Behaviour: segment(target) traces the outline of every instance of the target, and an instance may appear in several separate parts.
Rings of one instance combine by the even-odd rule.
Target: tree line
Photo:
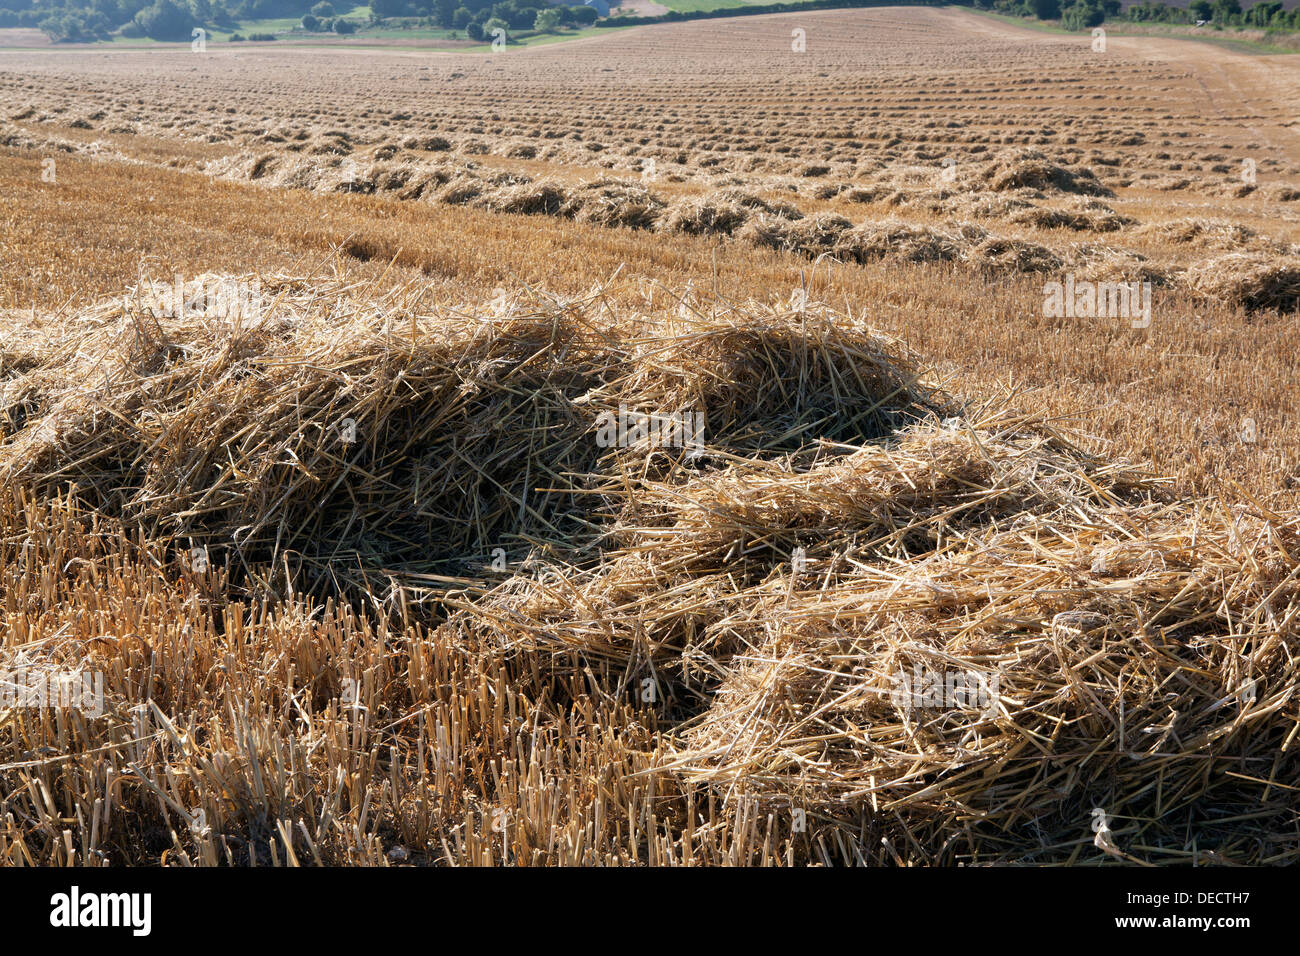
[[[297,19],[305,30],[351,33],[367,22],[340,15],[352,6],[335,5],[327,0],[0,0],[0,27],[28,27],[40,29],[57,42],[87,42],[110,39],[114,35],[169,41],[189,40],[195,27],[235,30],[246,20]],[[552,6],[544,0],[372,0],[369,23],[433,27],[461,31],[474,40],[490,39],[497,27],[510,32],[588,27],[598,19],[596,9],[584,6]],[[269,35],[252,35],[246,39],[272,39]]]
[[[195,26],[233,30],[246,20],[298,19],[305,30],[353,33],[363,22],[342,16],[330,0],[0,0],[0,27],[37,27],[56,41],[87,42],[119,35],[167,40],[188,40]],[[1245,9],[1238,0],[1192,0],[1186,7],[1150,0],[1123,9],[1120,0],[949,0],[957,4],[1004,14],[1059,22],[1068,29],[1089,29],[1108,21],[1153,22],[1300,31],[1300,6],[1286,12],[1280,0],[1262,0]],[[371,0],[369,22],[384,25],[432,27],[463,32],[471,40],[491,39],[497,29],[512,33],[578,28],[598,23],[595,9],[584,6],[549,5],[545,0]],[[600,26],[613,26],[817,9],[878,6],[898,0],[808,0],[689,12],[671,11],[663,16],[641,17],[624,16],[598,21]],[[248,39],[273,39],[268,33]]]

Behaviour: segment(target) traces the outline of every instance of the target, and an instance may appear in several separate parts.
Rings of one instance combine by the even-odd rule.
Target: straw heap
[[[1295,736],[1300,723],[1295,623],[1300,604],[1298,519],[1261,508],[1166,500],[1159,479],[1077,449],[1066,436],[1003,407],[963,408],[919,379],[914,360],[858,320],[812,302],[786,311],[683,294],[656,305],[614,285],[570,301],[534,293],[448,308],[414,287],[382,294],[327,278],[247,277],[264,297],[252,315],[219,314],[190,286],[183,315],[153,316],[158,291],[145,287],[56,325],[17,319],[3,347],[0,537],[5,663],[94,661],[106,673],[107,713],[93,719],[15,708],[0,712],[0,778],[15,813],[0,834],[0,860],[154,860],[163,849],[188,862],[384,862],[391,842],[440,862],[983,863],[997,861],[1280,862],[1298,857]],[[686,443],[658,443],[636,424],[702,411],[705,426]],[[595,438],[620,416],[632,425],[625,442]],[[514,821],[501,833],[486,823],[500,810]],[[1112,821],[1097,843],[1094,808]]]

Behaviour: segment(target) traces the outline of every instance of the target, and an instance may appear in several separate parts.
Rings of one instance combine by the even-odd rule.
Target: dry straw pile
[[[843,190],[847,199],[953,217],[936,226],[892,218],[855,223],[833,212],[805,215],[797,206],[733,186],[668,202],[645,184],[606,177],[578,185],[485,169],[472,162],[445,161],[434,165],[376,160],[367,166],[334,156],[309,158],[269,154],[211,164],[209,172],[291,188],[390,194],[402,199],[479,207],[502,213],[551,216],[604,225],[696,236],[721,236],[814,259],[828,255],[847,262],[942,262],[990,276],[1039,275],[1070,271],[1091,279],[1176,285],[1201,297],[1246,309],[1296,311],[1294,248],[1259,236],[1243,225],[1203,219],[1140,226],[1093,197],[1111,195],[1088,168],[1051,164],[1037,151],[1010,151],[992,160],[967,164],[949,183],[911,188],[905,184],[936,177],[934,168],[905,168],[884,173],[874,185]],[[993,234],[966,217],[995,220],[1015,227],[1088,233],[1113,233],[1132,227],[1134,237],[1195,248],[1248,249],[1251,255],[1154,265],[1136,251],[1082,244],[1048,246],[1023,237]],[[370,249],[351,250],[362,259],[372,258]],[[1067,205],[1040,205],[1050,197]]]
[[[1187,283],[1197,293],[1211,300],[1241,303],[1247,309],[1274,309],[1284,312],[1300,311],[1300,255],[1266,258],[1259,254],[1232,253],[1195,264],[1188,270]]]
[[[874,170],[866,184],[822,183],[810,193],[816,198],[877,205],[880,217],[855,222],[835,212],[808,213],[776,196],[789,192],[791,180],[778,177],[713,177],[718,189],[668,197],[652,182],[608,177],[580,182],[496,169],[467,158],[442,158],[448,151],[406,143],[407,153],[390,143],[364,152],[352,149],[342,131],[331,131],[314,148],[237,154],[203,164],[206,174],[282,188],[358,194],[452,206],[468,206],[508,215],[542,216],[671,235],[724,237],[812,259],[826,256],[857,263],[947,263],[956,274],[973,273],[982,278],[1034,277],[1069,272],[1087,280],[1152,283],[1192,297],[1249,312],[1300,310],[1298,246],[1258,234],[1248,226],[1222,219],[1184,218],[1175,222],[1141,223],[1100,201],[1114,194],[1088,165],[1054,163],[1037,150],[1012,148],[988,159],[970,155],[957,167],[896,165]],[[97,146],[49,136],[37,142],[15,127],[0,130],[0,142],[85,153]],[[343,250],[359,260],[386,258],[392,251],[384,240],[346,242]],[[1068,239],[1102,234],[1151,246],[1155,259],[1131,249]],[[923,216],[924,221],[910,221],[899,214]]]
[[[1163,498],[1157,479],[1082,453],[1054,429],[999,407],[961,409],[919,380],[914,361],[855,318],[815,305],[789,310],[639,292],[618,282],[572,302],[532,293],[448,309],[413,287],[383,294],[334,280],[260,277],[261,304],[252,315],[218,314],[195,292],[187,314],[153,317],[148,289],[54,324],[15,318],[2,346],[0,542],[0,647],[4,666],[83,667],[104,673],[105,713],[5,705],[0,722],[0,863],[697,863],[1284,862],[1298,857],[1296,616],[1300,609],[1300,537],[1295,516]],[[644,431],[610,447],[596,439],[604,416],[705,414],[697,447],[657,446]],[[1094,807],[1111,819],[1104,841],[1093,834]]]

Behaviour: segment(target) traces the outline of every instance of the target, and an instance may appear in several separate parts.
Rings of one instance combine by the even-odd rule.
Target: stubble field
[[[17,864],[519,863],[845,864],[1285,862],[1300,854],[1294,737],[1300,724],[1296,663],[1300,232],[1300,63],[1172,39],[1045,36],[954,10],[890,8],[676,23],[489,56],[385,50],[0,50],[0,596],[0,649],[7,674],[97,673],[103,707],[0,707],[0,863]],[[1052,311],[1049,284],[1127,294],[1124,308]],[[696,421],[705,427],[684,447],[636,424]],[[207,293],[254,290],[243,310]],[[633,434],[602,440],[620,416]]]

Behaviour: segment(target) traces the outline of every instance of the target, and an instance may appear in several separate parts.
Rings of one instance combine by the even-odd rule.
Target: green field
[[[312,36],[302,29],[300,17],[240,21],[238,27],[233,30],[211,29],[208,33],[209,39],[220,41],[227,41],[233,33],[238,33],[246,37],[251,34],[262,33],[281,34],[296,30],[300,36]],[[370,17],[370,8],[368,4],[355,6],[337,15],[346,19],[356,21],[360,25],[368,22]],[[438,31],[443,34],[448,31]]]
[[[216,27],[207,27],[207,40],[214,42],[227,42],[235,32],[247,37],[251,34],[274,34],[278,36],[296,31],[295,36],[305,38],[313,36],[336,36],[328,33],[312,34],[301,29],[301,17],[240,20],[237,26],[231,29]],[[358,32],[348,36],[355,37],[370,32],[360,25],[369,22],[370,8],[367,4],[354,6],[338,15],[357,22],[359,26]],[[144,46],[165,45],[167,41],[159,41],[142,37],[129,37],[114,35],[109,42],[116,45],[133,46]],[[419,31],[432,37],[445,38],[452,31],[438,30]],[[396,31],[389,31],[398,36],[414,33],[414,31]]]
[[[255,34],[273,34],[281,44],[287,42],[297,46],[334,46],[344,43],[350,46],[374,46],[393,47],[393,42],[376,43],[367,41],[402,41],[421,42],[422,48],[488,53],[492,52],[490,42],[464,46],[464,31],[425,27],[405,29],[397,27],[374,27],[369,25],[370,9],[368,5],[357,5],[339,15],[360,24],[354,34],[340,35],[328,32],[309,32],[302,29],[300,18],[281,18],[240,21],[237,27],[231,29],[209,28],[206,36],[212,43],[228,44],[234,32],[246,37]],[[611,28],[588,27],[578,30],[566,30],[552,34],[536,34],[526,30],[511,38],[510,48],[545,45],[604,34]],[[114,36],[110,42],[115,45],[144,47],[176,44],[144,38]],[[460,44],[443,48],[426,46],[427,41],[462,40]],[[267,45],[264,41],[237,41],[238,46],[256,48]]]

